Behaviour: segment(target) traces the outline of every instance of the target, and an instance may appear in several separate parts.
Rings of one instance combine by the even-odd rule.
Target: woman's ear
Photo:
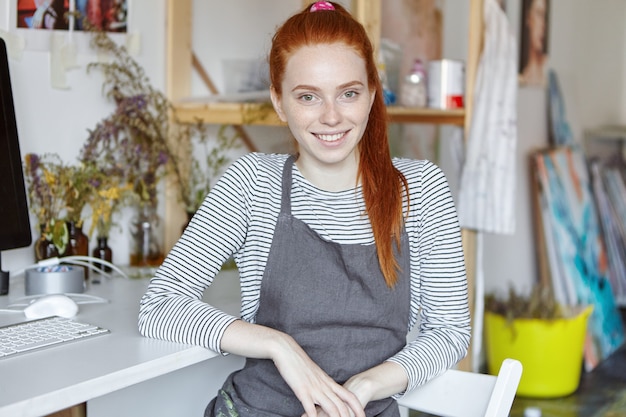
[[[273,106],[278,116],[282,122],[286,123],[288,121],[287,120],[283,111],[282,106],[281,99],[275,89],[273,85],[271,86],[270,87],[270,95]]]

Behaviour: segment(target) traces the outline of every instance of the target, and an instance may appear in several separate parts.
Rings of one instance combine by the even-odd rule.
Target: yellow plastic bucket
[[[496,375],[504,358],[513,358],[519,360],[524,367],[517,394],[521,396],[540,398],[550,398],[566,396],[572,393],[578,388],[583,361],[583,351],[588,318],[594,307],[588,305],[581,313],[571,318],[550,320],[536,319],[517,319],[510,323],[502,316],[488,312],[485,313],[485,335],[488,370],[490,374]]]

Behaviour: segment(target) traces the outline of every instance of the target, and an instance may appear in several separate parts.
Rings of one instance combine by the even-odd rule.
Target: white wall
[[[78,36],[79,52],[77,58],[80,67],[67,72],[68,89],[53,89],[50,82],[50,54],[36,47],[28,30],[10,31],[26,40],[26,47],[20,58],[9,60],[18,129],[22,155],[29,153],[58,153],[66,162],[74,162],[87,136],[87,129],[92,129],[98,121],[110,114],[114,106],[102,96],[101,86],[102,78],[97,72],[86,73],[86,65],[98,59],[86,45],[86,35]],[[143,67],[155,86],[160,89],[164,88],[165,18],[165,0],[131,0],[129,13],[130,31],[140,33],[141,47],[135,58]],[[12,271],[21,269],[35,262],[32,247],[2,253],[2,269]],[[121,254],[128,253],[128,236],[122,232],[111,236],[111,245],[114,251],[114,260],[123,264],[129,263]],[[0,0],[0,29],[6,31],[11,28],[9,13],[14,16],[14,1]],[[122,218],[121,225],[127,224]],[[95,239],[90,246],[95,246]]]
[[[550,47],[551,63],[560,77],[569,119],[576,138],[580,140],[583,128],[610,122],[626,123],[626,0],[552,0]],[[97,58],[87,50],[78,55],[81,67],[68,73],[69,90],[52,89],[49,82],[49,53],[26,49],[21,60],[10,61],[22,152],[56,152],[69,161],[74,159],[87,136],[87,130],[110,112],[113,106],[101,97],[99,75],[85,73],[85,65]],[[528,179],[527,156],[530,151],[547,145],[546,99],[544,91],[539,89],[521,89],[518,96],[517,207],[516,217],[517,231],[513,236],[486,236],[484,264],[487,290],[507,289],[510,282],[520,288],[529,288],[536,276],[534,245]],[[194,50],[219,88],[223,89],[222,58],[254,58],[265,54],[271,34],[278,23],[301,6],[299,0],[266,0],[259,2],[244,0],[195,0],[194,5]],[[129,18],[131,31],[141,33],[141,52],[135,57],[144,67],[156,88],[164,88],[165,20],[165,0],[132,0]],[[467,48],[467,18],[468,2],[464,0],[445,0],[444,54],[446,58],[464,58]],[[27,248],[3,253],[3,269],[19,269],[33,262],[32,248]],[[277,137],[284,141],[285,131],[272,128],[255,128],[250,131],[262,149],[264,141]],[[515,29],[519,30],[521,0],[507,0],[507,12]],[[119,257],[128,251],[127,236],[122,233],[112,237],[111,244]],[[0,0],[0,29],[7,29],[8,21],[4,15],[11,0]],[[209,94],[198,78],[193,77],[194,96]],[[442,144],[447,166],[451,163],[445,138]],[[128,263],[125,259],[115,258],[118,263]]]

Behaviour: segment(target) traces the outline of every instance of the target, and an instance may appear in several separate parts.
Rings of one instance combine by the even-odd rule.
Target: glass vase
[[[82,223],[71,221],[67,221],[66,223],[68,231],[68,244],[65,251],[62,256],[89,256],[89,240],[82,230]],[[89,268],[83,266],[85,280],[88,280],[89,276]]]
[[[40,236],[34,245],[35,259],[37,262],[42,260],[51,258],[59,256],[58,250],[52,241],[47,238],[49,226],[45,224],[40,226]]]
[[[113,254],[111,249],[108,245],[108,237],[97,237],[97,244],[92,253],[92,257],[106,261],[112,263]],[[112,267],[96,262],[94,262],[94,266],[98,267],[105,272],[112,272]]]
[[[131,220],[130,235],[131,239],[130,252],[130,267],[155,267],[160,266],[164,259],[163,243],[163,234],[162,223],[157,211],[156,206],[148,204],[138,206],[134,215]]]

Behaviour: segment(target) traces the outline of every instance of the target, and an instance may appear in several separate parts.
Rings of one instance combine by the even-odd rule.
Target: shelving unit
[[[620,147],[622,159],[626,161],[626,125],[607,125],[585,130],[584,135],[586,149],[592,146],[594,142],[603,142],[614,143]]]
[[[251,103],[193,102],[184,100],[191,94],[191,77],[193,69],[192,32],[192,0],[167,0],[167,75],[166,88],[168,96],[174,104],[180,121],[192,123],[201,120],[208,124],[281,126],[282,124],[273,110],[268,104]],[[413,123],[446,124],[461,126],[468,132],[472,111],[472,100],[477,67],[482,46],[483,20],[483,0],[470,0],[469,26],[468,41],[468,50],[465,65],[466,82],[465,91],[466,109],[445,110],[410,108],[392,106],[388,108],[390,120],[395,123]],[[351,11],[363,24],[368,32],[376,50],[380,40],[381,28],[380,17],[382,0],[352,0]],[[186,214],[174,198],[166,198],[166,249],[172,246],[179,237],[181,228],[186,220]],[[462,230],[463,240],[470,292],[470,307],[473,308],[473,291],[475,260],[475,232],[468,230]],[[459,366],[460,369],[471,370],[471,352]],[[303,5],[309,4],[310,0],[300,0]]]

